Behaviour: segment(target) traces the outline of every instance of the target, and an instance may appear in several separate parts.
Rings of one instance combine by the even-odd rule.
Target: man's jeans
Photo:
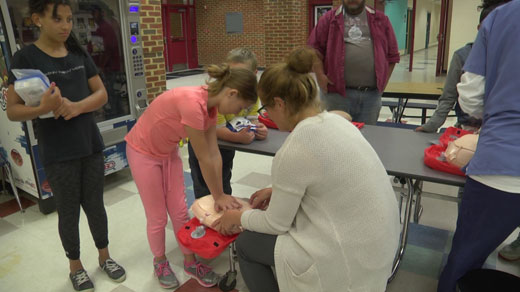
[[[354,122],[362,122],[369,125],[375,125],[378,119],[382,104],[381,98],[382,94],[377,89],[367,90],[359,90],[346,88],[346,98],[336,93],[330,93],[326,94],[321,91],[321,99],[325,107],[328,111],[337,110],[345,111],[351,115]]]

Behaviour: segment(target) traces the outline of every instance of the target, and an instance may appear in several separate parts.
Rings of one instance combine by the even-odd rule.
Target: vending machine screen
[[[139,27],[138,22],[130,22],[130,29],[131,35],[139,35]]]

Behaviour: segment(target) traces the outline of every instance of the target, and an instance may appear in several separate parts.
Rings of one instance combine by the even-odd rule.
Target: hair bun
[[[231,74],[230,66],[226,64],[222,64],[220,65],[209,65],[207,68],[207,72],[210,77],[218,80],[222,80],[228,78]]]
[[[305,48],[300,48],[293,51],[288,57],[287,61],[287,65],[289,69],[300,74],[306,74],[311,72],[315,61],[316,55],[313,49]]]

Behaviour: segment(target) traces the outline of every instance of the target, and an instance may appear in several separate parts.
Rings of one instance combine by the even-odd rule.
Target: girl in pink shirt
[[[239,208],[239,204],[234,198],[223,193],[222,178],[222,161],[217,143],[216,128],[217,111],[223,114],[237,114],[257,101],[256,87],[257,83],[256,75],[249,70],[238,68],[230,69],[228,65],[213,65],[208,67],[208,75],[215,79],[204,86],[175,88],[161,94],[152,102],[125,139],[127,143],[127,156],[132,174],[142,199],[147,219],[147,232],[149,244],[154,257],[155,274],[163,288],[173,288],[179,285],[165,255],[165,229],[169,215],[176,233],[189,219],[185,201],[183,168],[177,145],[181,139],[188,137],[199,161],[204,178],[215,200],[216,210]],[[193,253],[179,243],[180,248],[184,255],[184,269],[187,274],[197,280],[202,286],[209,287],[214,286],[218,281],[218,276],[207,266],[197,261]]]

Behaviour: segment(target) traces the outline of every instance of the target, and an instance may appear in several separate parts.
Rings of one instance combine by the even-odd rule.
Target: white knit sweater
[[[275,248],[275,265],[280,292],[328,291],[332,292],[347,291],[380,292],[385,291],[399,239],[400,228],[396,198],[385,170],[376,153],[371,146],[351,123],[335,114],[323,113],[300,122],[289,136],[274,158],[272,168],[273,191],[269,207],[266,211],[254,210],[243,212],[241,223],[245,229],[262,233],[278,235]]]

